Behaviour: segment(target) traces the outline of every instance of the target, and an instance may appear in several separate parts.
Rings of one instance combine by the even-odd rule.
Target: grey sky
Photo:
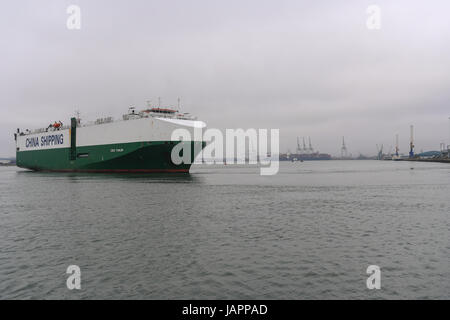
[[[164,105],[176,105],[177,97],[182,98],[182,110],[196,115],[210,127],[225,128],[280,128],[282,151],[295,148],[296,136],[311,136],[314,148],[337,155],[344,135],[351,153],[376,154],[375,144],[393,145],[396,133],[400,133],[400,150],[406,153],[410,123],[415,125],[417,150],[436,150],[443,141],[449,143],[450,89],[450,1],[260,1],[194,1],[76,1],[3,1],[0,12],[0,156],[14,155],[13,131],[17,128],[38,128],[56,120],[67,122],[77,108],[85,119],[93,120],[108,115],[119,117],[132,104],[142,108],[149,99],[156,104],[159,95]],[[366,28],[366,7],[371,4],[378,4],[382,11],[381,31],[371,31]],[[66,9],[71,3],[81,7],[81,30],[68,30]]]

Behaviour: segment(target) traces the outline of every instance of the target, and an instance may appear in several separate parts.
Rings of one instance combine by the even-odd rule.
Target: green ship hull
[[[66,148],[26,151],[18,151],[16,156],[17,160],[17,166],[28,169],[39,171],[74,172],[125,172],[130,173],[134,172],[139,173],[166,172],[189,172],[190,167],[196,157],[205,146],[206,142],[181,142],[191,144],[191,159],[190,163],[184,163],[177,165],[171,161],[171,154],[172,150],[180,141],[149,141],[147,142],[137,142],[89,146],[82,146],[76,147],[75,155],[70,147]]]

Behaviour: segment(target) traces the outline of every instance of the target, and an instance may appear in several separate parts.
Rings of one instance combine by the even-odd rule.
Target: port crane
[[[378,160],[382,160],[383,158],[383,145],[382,143],[380,148],[377,143],[376,145],[378,154],[377,157]]]
[[[343,135],[342,140],[341,154],[341,158],[347,157],[348,155],[347,146],[346,148],[344,137]]]
[[[298,138],[297,136],[297,151],[296,149],[297,153],[297,154],[301,153],[301,149],[302,150],[300,146],[299,136]]]
[[[302,138],[303,142],[303,147],[302,151],[305,153],[307,153],[307,150],[305,142],[305,138],[304,137]]]
[[[312,138],[308,137],[309,143],[309,151],[310,153],[314,153],[314,150],[311,143],[311,139]]]
[[[414,157],[414,149],[415,145],[414,147],[413,134],[413,125],[411,125],[410,128],[410,148],[409,157],[412,158]]]
[[[399,155],[399,136],[400,135],[396,134],[396,141],[395,154],[398,158]]]

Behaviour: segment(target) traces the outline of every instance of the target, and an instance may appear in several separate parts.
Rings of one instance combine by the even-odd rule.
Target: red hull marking
[[[190,169],[61,169],[57,170],[38,170],[36,171],[58,172],[69,172],[92,173],[188,173]]]

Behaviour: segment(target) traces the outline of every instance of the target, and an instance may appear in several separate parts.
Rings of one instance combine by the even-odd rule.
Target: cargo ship
[[[197,139],[193,129],[206,127],[205,123],[186,113],[181,113],[177,110],[166,108],[148,108],[138,112],[134,107],[130,107],[127,114],[123,114],[122,119],[115,120],[111,117],[98,119],[94,122],[82,123],[79,116],[71,118],[70,125],[65,126],[62,122],[56,122],[45,128],[22,132],[19,128],[14,135],[16,143],[16,162],[18,167],[39,171],[72,172],[115,172],[136,173],[175,172],[188,173],[191,165],[196,157],[206,145],[201,136]],[[171,155],[173,149],[178,143],[189,144],[191,149],[190,162],[178,164],[173,163]],[[172,140],[172,134],[175,129],[187,129],[191,136],[190,141]]]

